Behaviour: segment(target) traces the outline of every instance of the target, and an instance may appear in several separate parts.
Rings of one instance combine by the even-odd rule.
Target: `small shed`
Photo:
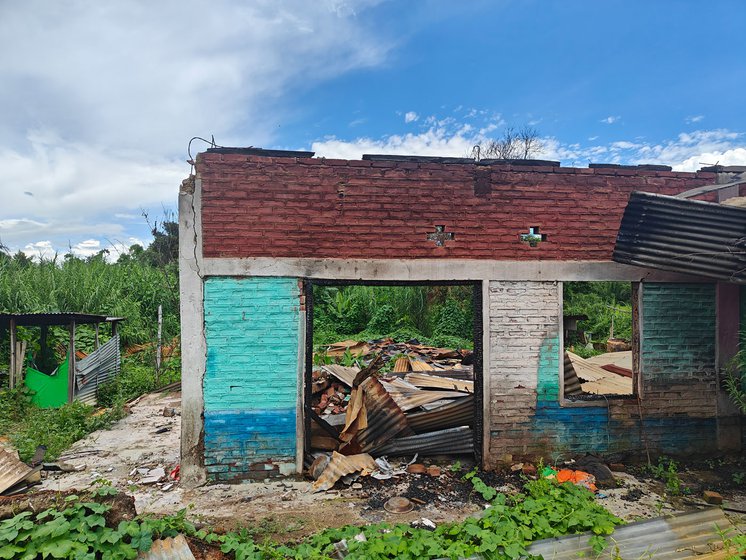
[[[9,373],[9,387],[14,388],[25,383],[38,392],[40,384],[56,394],[45,405],[55,406],[78,399],[91,404],[95,403],[98,385],[118,373],[121,360],[119,347],[118,324],[125,318],[74,312],[56,312],[54,313],[0,313],[0,332],[5,331],[9,332],[10,350]],[[43,352],[49,349],[48,332],[50,326],[66,327],[69,333],[67,359],[60,364],[55,371],[56,378],[29,367],[26,373],[40,382],[34,386],[34,380],[24,377],[26,342],[18,340],[18,327],[40,327],[40,346]],[[85,357],[76,351],[76,328],[80,325],[94,325],[94,352]],[[100,324],[110,324],[111,339],[105,345],[99,345]]]

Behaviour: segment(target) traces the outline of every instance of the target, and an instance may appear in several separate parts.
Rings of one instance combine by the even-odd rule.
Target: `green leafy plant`
[[[363,527],[350,526],[322,531],[295,545],[279,545],[268,540],[257,542],[256,538],[277,530],[276,523],[270,518],[254,527],[219,535],[207,530],[197,530],[186,518],[186,510],[162,518],[143,517],[121,522],[115,527],[107,526],[106,515],[111,506],[95,502],[96,498],[109,496],[116,491],[106,484],[95,490],[90,500],[83,501],[77,496],[66,497],[63,507],[49,509],[39,513],[25,512],[0,523],[0,558],[31,560],[38,558],[87,558],[134,559],[139,552],[148,550],[155,539],[183,534],[219,546],[223,553],[233,555],[237,560],[262,559],[328,559],[334,555],[334,544],[346,539],[349,560],[464,558],[474,555],[500,560],[528,558],[527,546],[534,540],[587,531],[593,533],[590,542],[597,553],[606,547],[606,538],[621,521],[594,502],[592,494],[582,487],[542,479],[526,483],[524,492],[513,496],[495,493],[490,506],[478,517],[469,518],[459,523],[445,523],[430,531],[399,524],[380,523]],[[365,540],[353,538],[362,533]],[[472,483],[479,486],[473,475]]]
[[[686,493],[687,489],[683,486],[683,483],[679,476],[678,468],[679,466],[677,462],[671,459],[660,457],[657,465],[648,464],[645,469],[654,477],[665,483],[667,491],[672,495],[676,496],[682,493]]]

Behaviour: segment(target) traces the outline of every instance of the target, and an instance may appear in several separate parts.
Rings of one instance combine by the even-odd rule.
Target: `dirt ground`
[[[224,530],[252,525],[257,533],[281,540],[292,540],[328,527],[385,521],[409,523],[425,518],[437,523],[459,520],[484,508],[484,502],[461,477],[471,466],[468,461],[445,458],[422,461],[441,466],[441,476],[407,474],[384,482],[365,476],[348,487],[340,482],[331,491],[313,494],[309,480],[268,480],[258,483],[218,484],[187,490],[167,476],[179,465],[180,409],[180,392],[148,394],[131,408],[132,413],[107,430],[96,432],[79,441],[59,459],[82,470],[71,472],[46,472],[40,489],[57,490],[84,489],[97,484],[108,483],[120,490],[134,496],[138,513],[172,514],[183,508],[189,508],[189,518]],[[663,483],[646,476],[640,468],[630,467],[627,472],[614,472],[617,488],[602,488],[598,494],[599,503],[621,518],[630,521],[695,508],[703,489],[719,490],[726,498],[726,505],[734,509],[746,509],[746,474],[741,475],[741,463],[717,459],[718,463],[693,465],[692,469],[682,467],[680,476],[684,486],[692,489],[676,499],[668,499]],[[523,479],[518,473],[483,473],[485,482],[507,492],[519,490]],[[414,499],[415,509],[407,514],[391,514],[382,507],[386,500],[398,495]],[[149,482],[163,474],[165,482]],[[164,409],[175,412],[173,416],[164,416]]]

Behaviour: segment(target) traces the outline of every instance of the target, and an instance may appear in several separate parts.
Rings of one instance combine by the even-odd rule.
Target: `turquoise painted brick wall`
[[[279,473],[279,464],[295,462],[296,448],[296,414],[298,382],[298,356],[300,340],[300,293],[297,278],[228,278],[218,277],[205,280],[204,298],[207,359],[204,381],[205,429],[205,464],[209,479],[218,480],[233,480],[245,478],[260,478]]]
[[[643,334],[641,348],[642,365],[645,378],[654,383],[690,378],[700,372],[710,372],[715,370],[716,313],[715,284],[669,284],[645,283],[643,287],[642,306]]]
[[[643,395],[644,418],[641,426],[636,401],[614,400],[587,407],[561,407],[558,401],[559,337],[552,333],[544,339],[539,349],[536,410],[531,420],[529,449],[541,454],[602,453],[640,451],[647,445],[657,452],[675,455],[708,452],[717,445],[714,401],[709,392],[714,379],[715,357],[715,287],[711,284],[645,284],[643,292],[643,376],[647,389]]]
[[[551,401],[556,402],[559,396],[559,383],[560,359],[559,348],[560,343],[559,336],[559,332],[547,338],[543,341],[539,351],[537,394],[537,401]]]

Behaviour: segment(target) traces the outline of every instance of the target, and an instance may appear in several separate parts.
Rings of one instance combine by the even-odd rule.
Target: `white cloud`
[[[685,119],[685,122],[688,124],[697,123],[703,120],[704,119],[704,115],[696,115],[694,116],[690,116]]]
[[[619,140],[599,145],[561,142],[554,137],[541,138],[542,148],[536,158],[561,161],[563,165],[584,167],[589,163],[654,164],[669,165],[679,171],[695,171],[706,165],[746,165],[746,133],[719,129],[715,130],[701,130],[680,134],[675,138],[658,143],[648,142],[638,136],[634,141]],[[390,135],[379,138],[362,137],[346,140],[335,137],[329,137],[313,143],[312,148],[318,156],[331,158],[358,159],[365,153],[462,157],[469,157],[474,146],[488,142],[496,127],[486,126],[478,129],[468,124],[460,123],[451,118],[439,119],[435,116],[430,116],[425,119],[430,128],[416,134]]]
[[[3,240],[13,234],[19,247],[32,246],[42,237],[60,247],[71,228],[83,230],[73,245],[100,234],[121,234],[123,230],[99,232],[91,227],[102,221],[115,222],[114,213],[128,214],[147,206],[174,205],[181,180],[187,175],[186,145],[192,135],[214,136],[221,145],[267,145],[291,109],[284,109],[284,93],[313,85],[348,70],[378,64],[387,53],[388,43],[365,29],[361,13],[379,0],[343,0],[252,2],[186,0],[97,2],[85,0],[60,4],[31,0],[21,3],[0,3],[0,92],[0,163],[4,176],[0,219],[43,223],[35,237],[21,236],[18,231],[0,230]]]
[[[609,116],[605,118],[600,120],[601,123],[609,124],[613,124],[618,121],[621,117],[617,115],[618,116]]]
[[[416,121],[419,119],[419,115],[415,112],[414,111],[410,111],[405,113],[404,117],[405,123],[411,123]]]

